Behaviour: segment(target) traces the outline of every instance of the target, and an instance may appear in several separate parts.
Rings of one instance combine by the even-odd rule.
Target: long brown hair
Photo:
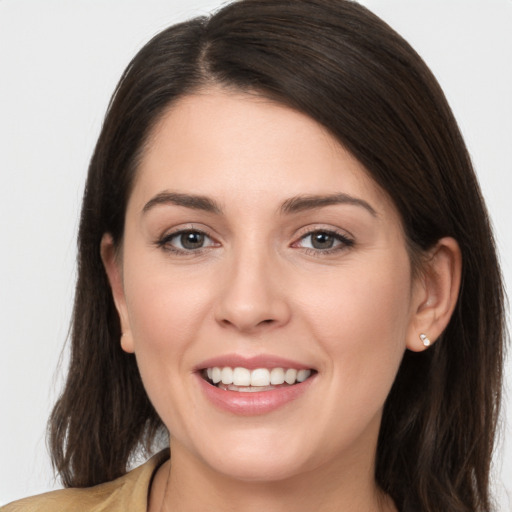
[[[388,193],[400,213],[413,258],[434,245],[444,235],[457,239],[463,257],[462,286],[454,315],[438,343],[423,353],[406,352],[384,409],[376,460],[376,482],[394,499],[398,507],[422,511],[490,511],[489,473],[500,402],[505,331],[502,281],[486,210],[460,131],[438,83],[416,52],[393,30],[365,8],[349,0],[247,0],[231,3],[210,17],[202,17],[171,27],[157,35],[137,54],[124,73],[112,99],[90,166],[83,202],[79,234],[78,272],[71,338],[71,360],[66,386],[54,409],[49,424],[49,437],[54,464],[66,486],[89,486],[123,475],[131,457],[140,447],[149,445],[162,425],[143,388],[134,357],[121,351],[119,322],[99,253],[101,235],[109,231],[117,245],[122,242],[125,210],[138,163],[150,130],[175,99],[211,84],[257,92],[305,113],[322,124],[363,164],[376,182]]]

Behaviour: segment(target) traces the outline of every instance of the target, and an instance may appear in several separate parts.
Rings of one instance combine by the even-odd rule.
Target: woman
[[[262,507],[327,510],[490,510],[489,467],[499,404],[504,330],[501,280],[485,209],[462,139],[439,86],[414,51],[387,26],[359,5],[341,1],[246,1],[229,5],[209,19],[197,19],[162,32],[143,48],[127,69],[114,96],[90,166],[79,234],[79,270],[73,327],[72,361],[66,388],[51,417],[51,443],[55,464],[67,488],[75,488],[12,505],[12,510],[82,509],[219,510]],[[123,476],[130,458],[141,444],[149,446],[163,427],[169,431],[172,467],[165,451],[136,472]]]

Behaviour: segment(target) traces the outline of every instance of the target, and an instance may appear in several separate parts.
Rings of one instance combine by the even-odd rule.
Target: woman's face
[[[118,277],[111,277],[124,332],[123,349],[135,352],[146,391],[170,433],[174,464],[187,460],[215,472],[245,480],[277,480],[320,468],[339,471],[343,467],[371,472],[383,405],[395,377],[408,337],[413,335],[416,291],[399,215],[385,193],[370,178],[361,164],[313,119],[264,98],[211,89],[175,102],[154,130],[144,153],[126,213],[126,225]]]

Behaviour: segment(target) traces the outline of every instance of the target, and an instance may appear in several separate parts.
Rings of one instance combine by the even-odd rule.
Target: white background
[[[209,11],[222,3],[217,0],[0,0],[0,439],[0,505],[17,498],[56,488],[45,445],[45,422],[60,387],[64,370],[56,370],[66,338],[74,288],[75,241],[79,208],[88,161],[111,93],[120,75],[132,56],[151,36],[172,23]],[[362,2],[396,28],[419,52],[434,71],[446,93],[466,139],[495,225],[507,288],[512,291],[512,208],[510,200],[512,189],[512,0],[367,0]],[[503,415],[502,444],[497,448],[495,486],[501,511],[512,510],[512,363],[508,359],[506,411]]]

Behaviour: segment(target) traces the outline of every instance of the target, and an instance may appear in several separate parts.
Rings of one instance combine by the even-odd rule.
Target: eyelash
[[[295,247],[299,243],[316,234],[321,234],[333,237],[335,242],[340,242],[336,246],[326,249],[317,249],[310,247],[303,247],[302,249],[306,254],[316,256],[326,256],[340,252],[354,246],[354,240],[346,235],[334,230],[318,228],[319,229],[314,229],[307,232],[300,237],[298,241],[293,243],[291,247]]]
[[[172,232],[165,235],[156,242],[156,246],[174,254],[181,255],[200,255],[205,251],[212,247],[218,246],[218,244],[205,230],[191,228],[187,228]],[[300,248],[297,244],[316,234],[323,234],[333,237],[338,244],[331,248],[323,249],[319,249],[311,247],[301,247],[306,254],[316,256],[327,256],[347,249],[355,245],[354,240],[343,234],[334,230],[324,229],[314,229],[305,233],[295,242],[290,246]],[[182,249],[171,245],[171,241],[186,234],[194,234],[202,236],[211,240],[211,244],[207,246],[199,247],[195,249]]]
[[[217,245],[213,238],[204,230],[192,228],[188,228],[186,229],[182,229],[166,234],[156,242],[157,247],[164,249],[166,251],[179,255],[198,255],[209,249],[209,248]],[[212,244],[205,247],[200,247],[196,249],[182,249],[171,245],[171,241],[186,234],[194,234],[201,235],[211,240]]]

